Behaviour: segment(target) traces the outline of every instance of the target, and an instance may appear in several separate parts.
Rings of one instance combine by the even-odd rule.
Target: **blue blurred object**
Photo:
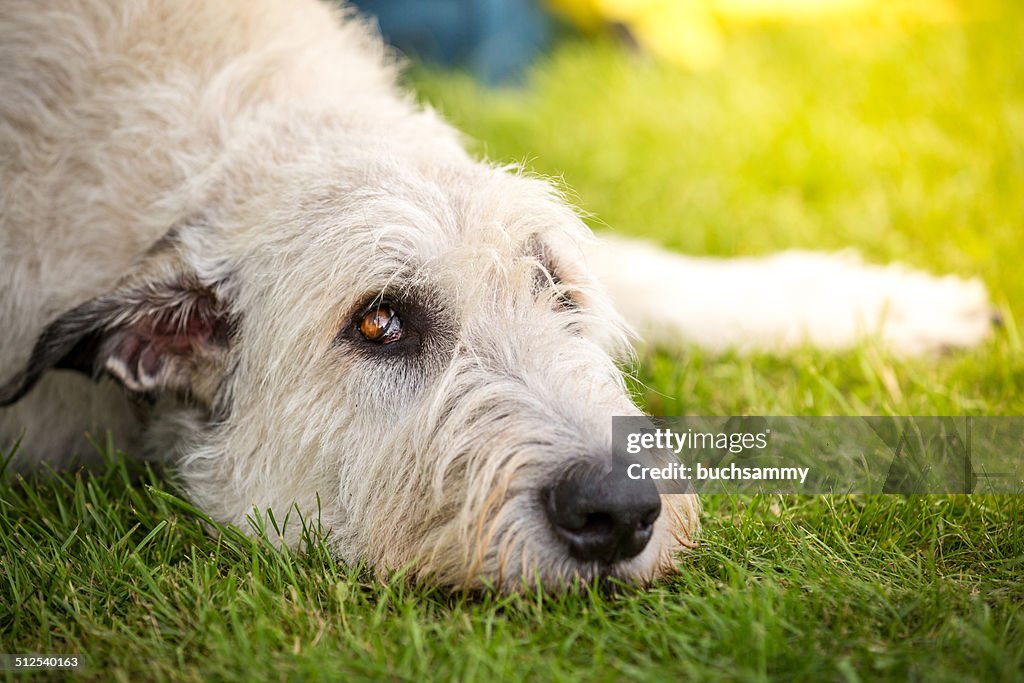
[[[513,81],[551,41],[552,20],[534,0],[350,0],[352,4],[364,12],[375,16],[386,39],[407,55],[451,66],[468,68],[477,77],[492,84]]]

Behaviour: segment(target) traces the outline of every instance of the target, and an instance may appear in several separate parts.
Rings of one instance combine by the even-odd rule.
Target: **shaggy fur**
[[[714,346],[741,344],[745,333],[770,346],[809,340],[839,347],[868,332],[907,350],[978,342],[987,330],[985,295],[980,285],[864,266],[836,257],[806,254],[734,267],[681,260],[633,243],[598,249],[579,219],[546,182],[468,158],[453,130],[396,89],[394,67],[376,36],[359,21],[313,0],[3,0],[0,9],[0,281],[0,405],[0,448],[24,437],[12,467],[61,466],[92,453],[83,435],[111,430],[123,449],[175,465],[191,498],[215,519],[244,526],[255,509],[319,514],[340,559],[365,562],[381,573],[405,567],[417,578],[447,586],[516,588],[524,578],[555,586],[575,578],[616,577],[641,583],[673,569],[673,553],[693,542],[697,528],[695,497],[668,496],[645,551],[611,565],[573,560],[548,525],[539,494],[569,468],[599,459],[611,449],[611,415],[637,415],[614,361],[628,353],[625,328],[587,263],[606,271],[615,298],[637,328],[672,332]],[[851,276],[794,315],[723,317],[722,306],[743,298],[752,268],[764,297],[789,296],[818,272]],[[383,300],[400,312],[408,334],[401,344],[373,345],[357,334],[360,314]],[[726,299],[707,299],[686,313],[695,278]],[[907,317],[922,304],[932,307],[929,316]],[[900,293],[910,281],[922,284],[913,296]],[[673,309],[651,308],[667,295]],[[294,523],[283,541],[297,542]]]

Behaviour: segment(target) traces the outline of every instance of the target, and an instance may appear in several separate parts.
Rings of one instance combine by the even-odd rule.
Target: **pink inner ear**
[[[159,317],[145,321],[143,325],[147,327],[143,334],[149,338],[152,345],[162,354],[170,354],[182,356],[190,354],[196,347],[208,341],[213,333],[213,322],[200,312],[195,312],[182,323],[176,320],[169,320]]]
[[[153,378],[147,384],[156,384],[164,360],[156,342],[145,345],[138,357],[138,360],[136,365],[138,374],[140,378]]]
[[[109,350],[103,357],[103,367],[129,389],[133,391],[146,392],[153,390],[156,386],[155,380],[159,369],[159,359],[153,359],[158,366],[143,372],[140,361],[142,356],[149,346],[148,340],[142,336],[131,326],[126,329],[114,333],[108,343]]]
[[[130,390],[141,392],[151,392],[161,389],[183,389],[178,383],[187,381],[187,365],[204,344],[208,343],[214,332],[214,321],[197,310],[183,322],[168,316],[155,315],[143,318],[114,333],[110,352],[105,359],[104,367]]]

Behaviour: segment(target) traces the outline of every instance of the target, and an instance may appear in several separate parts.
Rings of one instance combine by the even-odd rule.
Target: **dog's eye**
[[[557,274],[548,269],[542,269],[538,268],[535,272],[533,286],[533,292],[537,295],[550,291],[552,287],[557,291],[552,301],[552,310],[558,312],[575,310],[579,308],[576,301],[565,287]]]
[[[401,320],[397,313],[390,307],[386,305],[380,305],[367,310],[360,319],[358,327],[360,333],[367,341],[383,344],[394,343],[402,338],[403,328]]]

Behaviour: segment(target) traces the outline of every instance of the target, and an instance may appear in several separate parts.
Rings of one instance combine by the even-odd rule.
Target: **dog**
[[[981,283],[859,263],[854,256],[800,252],[736,261],[689,259],[638,242],[594,238],[551,182],[468,156],[456,131],[396,87],[397,64],[369,25],[349,11],[309,0],[5,0],[0,7],[0,314],[4,329],[0,374],[0,448],[17,448],[8,465],[17,472],[90,460],[87,434],[110,432],[124,451],[174,467],[188,496],[216,521],[246,527],[250,514],[293,511],[320,521],[338,558],[386,575],[401,568],[417,581],[454,588],[512,591],[534,580],[548,587],[615,579],[640,585],[676,571],[675,554],[695,544],[699,503],[693,494],[666,496],[608,472],[612,415],[640,415],[621,378],[635,329],[657,344],[699,343],[710,347],[781,348],[807,342],[838,349],[871,334],[903,352],[978,344],[988,332],[987,296]],[[292,523],[282,530],[282,544],[297,545],[302,530]]]

